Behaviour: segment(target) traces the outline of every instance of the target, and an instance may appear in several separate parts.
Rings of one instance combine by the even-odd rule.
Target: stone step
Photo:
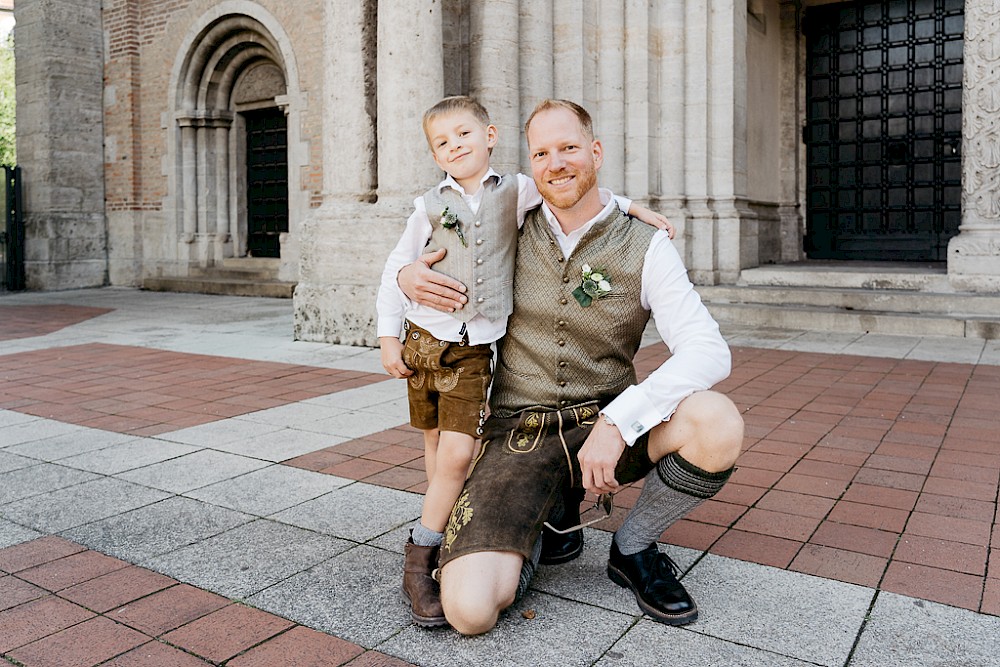
[[[251,280],[229,277],[192,277],[171,277],[147,278],[143,280],[142,288],[151,291],[180,292],[237,296],[250,296],[280,298],[292,298],[296,283],[273,280]]]
[[[778,265],[769,265],[742,270],[738,285],[743,286],[824,287],[830,288],[895,290],[946,293],[954,292],[948,281],[946,269],[939,263],[927,264],[915,263],[807,261]]]
[[[707,308],[720,323],[726,324],[812,331],[830,331],[850,333],[874,333],[919,336],[945,336],[967,338],[1000,339],[1000,317],[961,317],[945,315],[926,315],[878,311],[850,311],[839,309],[789,305],[781,306],[763,306],[751,303],[706,303]]]

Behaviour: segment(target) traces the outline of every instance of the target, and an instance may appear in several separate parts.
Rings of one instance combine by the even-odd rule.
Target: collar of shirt
[[[599,189],[600,200],[604,207],[597,215],[579,228],[568,234],[564,233],[558,220],[548,207],[546,202],[542,203],[541,208],[551,231],[559,244],[564,256],[568,258],[582,237],[599,221],[608,216],[617,204],[611,191],[604,188]]]
[[[463,187],[449,174],[438,184],[438,192],[450,187],[460,194],[472,213],[476,214],[483,198],[484,187],[480,187],[475,193],[471,195],[466,193]],[[497,183],[501,181],[501,177],[491,166],[488,170],[480,182],[482,186],[490,179],[496,179]]]

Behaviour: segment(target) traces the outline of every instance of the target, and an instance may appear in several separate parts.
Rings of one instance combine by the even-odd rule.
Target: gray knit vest
[[[442,261],[434,265],[435,269],[460,281],[468,287],[469,304],[453,315],[465,323],[478,313],[493,321],[501,321],[511,314],[513,306],[513,273],[518,230],[517,223],[518,184],[516,175],[504,175],[498,184],[492,177],[483,184],[484,192],[478,213],[474,215],[458,192],[450,187],[440,190],[436,186],[423,195],[424,201],[433,232],[426,251],[447,248],[447,255]],[[458,216],[468,247],[463,246],[457,233],[441,226],[441,215],[446,207]]]
[[[640,303],[644,258],[656,229],[627,216],[617,208],[587,232],[566,261],[540,209],[528,213],[518,243],[514,291],[515,308],[505,337],[498,341],[498,358],[490,401],[492,413],[507,418],[530,408],[552,410],[593,400],[606,403],[637,381],[633,361],[650,314]],[[571,293],[582,283],[582,265],[604,270],[610,278],[611,292],[583,308]]]

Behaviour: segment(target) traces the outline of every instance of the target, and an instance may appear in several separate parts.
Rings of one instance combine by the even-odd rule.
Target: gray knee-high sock
[[[675,452],[660,460],[655,469],[647,475],[639,498],[615,535],[614,540],[623,556],[638,553],[657,541],[663,531],[702,502],[716,494],[730,477],[733,469],[714,473],[706,472],[683,458]]]
[[[531,557],[523,562],[515,595],[514,602],[520,601],[526,593],[531,583],[540,558],[542,539],[540,534],[533,547]]]

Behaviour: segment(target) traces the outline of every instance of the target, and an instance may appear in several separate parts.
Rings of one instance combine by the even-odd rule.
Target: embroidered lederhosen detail
[[[446,393],[453,390],[458,384],[463,369],[443,368],[441,358],[450,343],[443,341],[439,341],[425,331],[408,329],[407,336],[407,343],[403,351],[403,363],[414,371],[408,379],[409,384],[415,389],[421,389],[428,381],[437,392]]]

